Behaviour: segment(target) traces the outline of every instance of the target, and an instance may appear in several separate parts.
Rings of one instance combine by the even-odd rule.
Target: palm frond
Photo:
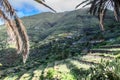
[[[104,23],[103,25],[104,20],[104,16],[106,13],[107,8],[110,6],[114,9],[114,15],[117,21],[119,21],[120,7],[120,0],[84,0],[84,1],[77,5],[76,8],[77,8],[82,5],[85,4],[83,7],[90,5],[90,9],[89,10],[90,14],[96,15],[97,13],[100,23],[100,24],[102,28],[103,31],[104,29]]]
[[[0,3],[0,18],[4,19],[6,24],[9,31],[10,32],[14,33],[13,34],[13,38],[15,38],[17,49],[18,53],[22,53],[23,57],[23,61],[25,64],[28,55],[29,53],[29,42],[28,37],[26,32],[25,27],[17,16],[14,9],[12,7],[8,1],[9,0],[1,0]]]
[[[44,3],[46,1],[44,0],[33,0],[39,3],[48,8],[54,12],[56,12],[54,9]]]
[[[90,0],[86,0],[82,2],[75,7],[76,8],[77,8],[83,4],[89,1]]]

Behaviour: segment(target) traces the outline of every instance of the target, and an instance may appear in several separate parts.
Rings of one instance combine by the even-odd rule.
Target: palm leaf
[[[76,8],[77,8],[83,4],[89,1],[87,0],[86,0],[82,2],[75,7]]]
[[[54,9],[44,3],[46,1],[44,0],[33,0],[43,5],[48,8],[54,12],[56,12]]]
[[[9,0],[0,0],[0,8],[1,6],[0,11],[0,18],[4,19],[5,20],[5,24],[6,24],[8,29],[7,29],[9,33],[12,33],[12,37],[15,38],[16,45],[17,47],[17,51],[18,53],[22,53],[23,57],[23,62],[25,63],[29,53],[29,41],[26,31],[25,27],[22,23],[21,21],[16,14],[14,9],[12,7],[8,1]],[[40,1],[42,0],[34,0],[41,4],[55,12],[56,12],[56,11],[44,3],[44,0]]]
[[[8,1],[9,0],[1,0],[0,3],[0,8],[1,6],[0,11],[0,18],[4,19],[6,24],[9,31],[9,32],[13,33],[13,38],[15,38],[15,40],[17,48],[18,53],[22,53],[23,57],[23,62],[25,63],[29,53],[29,42],[28,37],[26,32],[25,27],[17,16],[14,9],[12,7]]]
[[[107,7],[109,6],[113,7],[114,11],[114,15],[117,21],[119,21],[120,7],[120,0],[84,0],[84,1],[77,5],[76,7],[78,7],[84,4],[85,4],[83,7],[90,5],[90,9],[89,10],[90,14],[96,15],[97,14],[99,19],[102,30],[104,30],[104,25],[103,24],[104,20],[104,16],[106,13]]]

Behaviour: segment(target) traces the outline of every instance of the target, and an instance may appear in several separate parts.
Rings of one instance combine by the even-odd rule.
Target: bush
[[[102,61],[102,63],[94,68],[91,68],[91,75],[90,73],[91,79],[89,80],[120,80],[120,76],[119,78],[120,74],[120,60],[115,60],[111,62],[107,61],[107,62]]]
[[[56,77],[57,74],[57,70],[56,72],[54,69],[49,69],[46,76],[45,75],[44,79],[53,80],[57,79],[57,75]]]
[[[42,75],[42,80],[76,80],[75,76],[70,73],[65,73],[57,71],[53,69],[49,69],[46,75],[46,76],[43,77]]]

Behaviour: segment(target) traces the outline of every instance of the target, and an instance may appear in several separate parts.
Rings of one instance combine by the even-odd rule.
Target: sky
[[[45,12],[52,11],[42,5],[40,4],[39,4],[33,0],[9,0],[10,4],[13,6],[17,13],[19,17],[28,16],[36,14],[43,12]],[[61,12],[74,10],[76,5],[83,1],[84,0],[46,0],[46,4],[53,8],[54,9],[58,12]]]

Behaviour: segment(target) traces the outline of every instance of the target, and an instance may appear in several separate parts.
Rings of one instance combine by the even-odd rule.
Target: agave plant
[[[29,53],[29,41],[25,27],[22,23],[22,22],[17,15],[14,9],[11,5],[8,0],[0,0],[0,18],[4,20],[6,25],[7,25],[8,33],[11,34],[12,34],[12,38],[16,38],[15,39],[17,49],[17,53],[22,53],[23,57],[23,62],[25,63]],[[55,12],[55,10],[54,10],[50,7],[45,4],[44,1],[45,0],[34,0],[41,4],[47,7]]]
[[[109,7],[113,8],[114,14],[115,17],[117,21],[119,21],[120,7],[120,0],[84,0],[84,1],[77,5],[76,8],[77,8],[82,5],[83,5],[83,7],[90,5],[90,9],[89,10],[90,14],[94,14],[92,15],[98,14],[98,17],[100,21],[100,24],[103,31],[104,29],[104,24],[103,26],[104,18],[104,17],[106,13],[106,11],[108,8]]]

